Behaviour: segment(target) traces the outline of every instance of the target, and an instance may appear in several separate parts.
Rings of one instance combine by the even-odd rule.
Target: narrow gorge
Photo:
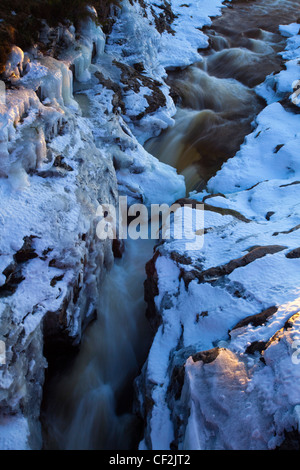
[[[194,0],[190,2],[138,0],[76,2],[63,19],[58,3],[41,12],[39,0],[23,5],[5,0],[0,16],[0,37],[6,37],[13,25],[27,24],[29,39],[17,34],[8,48],[4,40],[0,54],[2,62],[0,98],[0,449],[89,450],[244,450],[299,449],[300,409],[300,253],[299,155],[300,0]],[[177,204],[168,237],[164,237],[163,224],[154,240],[140,229],[138,239],[99,238],[99,222],[111,206],[118,212],[120,198],[126,198],[129,213],[126,227],[140,215],[140,205],[150,212],[154,206]],[[176,237],[183,220],[191,222],[194,245],[187,236]],[[199,227],[192,225],[201,212],[204,216]]]

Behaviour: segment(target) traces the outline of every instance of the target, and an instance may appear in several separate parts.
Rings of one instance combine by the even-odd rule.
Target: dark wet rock
[[[143,63],[142,62],[138,62],[138,63],[133,64],[133,67],[137,72],[142,73],[145,71],[145,68]]]
[[[32,170],[28,173],[31,175],[36,175],[42,178],[61,178],[65,177],[66,174],[63,172],[57,171],[56,169],[54,170]]]
[[[277,312],[278,308],[278,307],[274,306],[264,310],[258,314],[249,316],[239,322],[231,331],[244,327],[250,324],[256,327],[260,326],[266,323],[267,320]]]
[[[122,258],[125,249],[124,242],[125,241],[118,239],[114,239],[112,244],[112,248],[113,252],[115,258]]]
[[[298,225],[294,227],[289,230],[280,232],[275,232],[271,235],[273,236],[277,236],[283,234],[289,234],[295,231],[300,229],[300,224],[298,224]]]
[[[293,250],[286,254],[286,258],[291,259],[296,259],[300,258],[300,247],[298,248],[297,248]]]
[[[73,296],[72,301],[73,299],[73,304],[76,305],[78,301],[79,297],[82,287],[81,282],[81,278],[80,273],[77,280],[74,284],[73,291]]]
[[[196,269],[187,272],[183,272],[182,274],[186,287],[192,280],[196,280],[201,283],[206,282],[210,282],[214,281],[223,276],[231,274],[234,270],[238,268],[243,267],[269,254],[274,254],[286,249],[286,247],[278,245],[271,245],[267,246],[262,246],[256,247],[245,255],[237,259],[235,259],[223,265],[217,267],[213,267],[201,272],[194,270]]]
[[[52,267],[58,269],[65,270],[67,269],[67,265],[63,262],[55,258],[54,258],[49,261],[49,267]]]
[[[289,92],[287,93],[285,97],[281,100],[279,101],[280,103],[286,110],[295,114],[300,114],[300,110],[299,106],[298,106],[291,101]]]
[[[21,249],[14,255],[14,259],[16,263],[23,263],[30,260],[35,258],[38,257],[38,256],[33,247],[33,240],[37,237],[30,235],[32,236],[28,236],[24,237],[24,243]]]
[[[0,298],[2,297],[6,297],[12,295],[16,292],[18,286],[25,278],[22,274],[22,268],[20,265],[19,267],[17,263],[11,263],[3,272],[3,273],[6,278],[4,285],[0,286]]]
[[[275,450],[279,451],[290,450],[300,450],[300,434],[299,430],[293,429],[290,431],[284,431],[284,441],[278,446],[277,446]]]
[[[124,102],[122,96],[122,89],[120,85],[109,78],[105,78],[103,74],[99,71],[95,72],[95,77],[98,79],[99,83],[108,89],[113,91],[114,93],[112,102],[113,108],[114,113],[116,113],[118,109],[119,108],[120,108],[122,113],[126,115],[126,111]]]
[[[178,204],[183,207],[184,205],[190,206],[194,209],[205,210],[217,213],[221,215],[229,215],[241,221],[246,223],[250,223],[252,221],[251,220],[247,218],[237,211],[230,209],[213,206],[206,203],[202,203],[196,200],[189,198],[181,198],[174,203]]]
[[[276,212],[270,211],[268,212],[267,213],[265,217],[267,221],[268,219],[268,222],[271,218],[275,213]]]
[[[245,350],[246,354],[254,355],[257,351],[260,354],[265,350],[267,343],[268,342],[260,341],[255,341],[249,345]]]
[[[170,87],[170,93],[169,91],[170,96],[173,100],[175,105],[177,105],[181,103],[182,101],[182,93],[180,87],[176,85],[176,83],[172,81],[168,80],[167,79],[167,83]]]
[[[151,7],[151,12],[154,18],[156,30],[161,34],[165,31],[166,31],[170,34],[174,35],[175,33],[171,26],[177,16],[172,11],[170,3],[165,0],[164,1],[161,5],[155,5],[163,11],[157,15],[154,10],[152,6]]]
[[[16,291],[19,285],[25,278],[22,273],[23,271],[23,265],[28,261],[38,257],[38,255],[35,251],[33,247],[33,241],[36,237],[31,235],[24,237],[24,243],[20,250],[17,251],[14,256],[14,262],[7,266],[3,272],[3,274],[6,278],[4,285],[0,286],[0,298],[9,296],[13,295]]]
[[[246,223],[250,223],[252,221],[241,214],[241,213],[232,209],[223,208],[217,207],[204,203],[204,210],[205,210],[218,213],[222,215],[229,215],[241,221]]]
[[[53,166],[57,168],[62,169],[69,172],[74,170],[73,169],[71,166],[64,162],[64,157],[60,155],[61,156],[57,156],[55,159]]]
[[[147,375],[145,372],[145,368],[143,368],[142,374],[139,375],[134,382],[135,395],[136,399],[133,405],[133,409],[134,413],[142,419],[144,425],[147,430],[144,435],[145,440],[149,449],[153,448],[152,447],[151,440],[149,437],[151,432],[151,421],[152,413],[155,402],[153,398],[152,399],[153,387],[157,385],[147,380]]]
[[[158,285],[158,276],[155,264],[159,254],[158,250],[153,257],[146,265],[146,270],[147,278],[144,283],[144,298],[147,305],[146,315],[150,322],[152,329],[156,332],[162,321],[160,314],[157,311],[154,298],[159,294]]]
[[[160,88],[163,85],[159,81],[146,76],[142,72],[136,68],[130,66],[115,60],[113,62],[121,71],[121,82],[124,89],[120,88],[122,93],[132,90],[136,93],[140,93],[140,88],[143,87],[149,88],[151,93],[149,95],[145,95],[145,99],[146,99],[148,103],[148,107],[141,113],[134,118],[137,120],[141,120],[145,115],[153,113],[158,109],[166,105],[166,98],[164,94]]]
[[[40,256],[40,260],[41,258],[44,262],[47,258],[48,254],[52,252],[53,250],[53,248],[48,247],[50,248],[48,248],[44,250],[43,249],[42,256]]]
[[[57,282],[61,281],[64,277],[64,274],[63,274],[59,276],[56,276],[52,279],[50,283],[51,287],[55,287],[57,283]]]
[[[144,96],[148,103],[148,106],[145,111],[139,114],[136,118],[138,120],[142,119],[145,115],[154,113],[158,109],[165,106],[166,104],[166,98],[162,91],[161,91],[157,86],[151,95],[146,95]]]
[[[253,185],[249,188],[246,189],[246,191],[250,191],[255,188],[259,186],[259,185],[263,183],[268,182],[268,180],[264,180],[262,181],[261,181]],[[257,136],[256,137],[261,133],[259,132]]]
[[[184,385],[185,369],[184,365],[180,366],[175,366],[172,373],[169,388],[169,393],[171,392],[174,397],[175,401],[179,399],[181,395],[183,386]]]
[[[287,184],[281,185],[278,187],[282,188],[291,186],[300,184],[300,181],[294,181],[294,182]]]
[[[274,150],[275,155],[277,153],[278,153],[281,148],[284,147],[284,144],[279,144],[279,146],[278,144]]]
[[[193,355],[192,358],[194,362],[198,362],[200,361],[206,364],[212,363],[218,356],[220,352],[220,348],[217,347],[206,351],[199,352]]]
[[[171,259],[177,263],[178,264],[188,265],[192,264],[192,260],[190,257],[177,253],[179,252],[173,251],[170,255]]]

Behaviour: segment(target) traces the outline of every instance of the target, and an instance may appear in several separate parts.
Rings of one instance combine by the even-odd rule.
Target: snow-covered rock
[[[300,67],[299,63],[300,49],[300,25],[296,23],[279,27],[282,35],[287,37],[287,44],[285,49],[281,54],[282,57],[285,63],[285,69],[279,73],[270,75],[263,84],[259,85],[256,89],[257,93],[261,96],[270,104],[274,102],[283,101],[290,103],[290,107],[296,106],[300,106],[299,90],[300,84]]]
[[[1,225],[0,252],[0,312],[1,338],[6,344],[6,364],[2,365],[0,383],[1,423],[0,448],[38,448],[42,445],[39,424],[40,406],[46,361],[44,357],[44,350],[48,357],[78,346],[84,328],[95,315],[96,307],[95,300],[99,294],[98,289],[105,271],[113,262],[111,241],[102,242],[96,238],[96,211],[100,202],[117,204],[117,183],[112,161],[105,158],[95,143],[90,127],[81,116],[70,92],[70,72],[64,63],[48,58],[34,63],[35,70],[42,69],[41,74],[30,77],[30,70],[24,81],[20,79],[18,86],[7,91],[5,108],[1,111],[1,179],[0,183],[1,203],[0,215]],[[27,420],[28,440],[26,445],[19,441],[19,432],[13,432],[16,417],[20,417],[20,427]],[[6,427],[11,430],[9,439],[4,431]],[[40,99],[35,91],[41,91]]]
[[[211,24],[211,17],[220,15],[223,5],[223,0],[195,0],[187,5],[178,0],[164,1],[158,3],[150,0],[132,2],[123,0],[121,13],[114,25],[111,35],[109,36],[106,51],[131,68],[143,64],[144,73],[139,79],[143,81],[143,75],[151,79],[155,88],[159,87],[165,101],[164,106],[156,107],[156,113],[148,113],[140,119],[135,119],[130,124],[140,143],[143,143],[152,136],[156,135],[173,123],[172,117],[175,113],[175,106],[169,95],[169,90],[164,81],[167,75],[167,70],[179,67],[183,68],[203,59],[197,49],[208,47],[208,38],[200,29]],[[144,110],[148,103],[140,97],[149,95],[148,84],[141,92],[134,87],[123,99],[131,104],[134,100],[140,107],[145,103],[140,112]],[[135,115],[140,114],[136,111]]]
[[[299,346],[300,272],[299,268],[300,222],[299,191],[300,187],[299,144],[300,116],[285,98],[285,94],[291,95],[294,81],[299,77],[299,56],[297,27],[281,28],[289,38],[284,56],[287,69],[268,78],[258,90],[259,94],[268,89],[268,105],[257,117],[255,130],[247,136],[239,152],[225,163],[220,171],[208,183],[208,192],[196,193],[178,202],[193,205],[192,214],[201,201],[204,206],[204,233],[199,231],[198,237],[204,237],[203,249],[187,248],[188,240],[169,239],[157,246],[154,258],[147,264],[146,298],[148,302],[148,314],[156,333],[147,361],[137,383],[139,392],[140,410],[146,421],[145,437],[140,445],[140,449],[264,449],[285,448],[299,441],[300,374],[299,361]]]

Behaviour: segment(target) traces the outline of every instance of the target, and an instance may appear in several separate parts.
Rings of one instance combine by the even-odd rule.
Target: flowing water
[[[122,260],[116,260],[114,266],[107,275],[103,284],[98,309],[98,318],[85,332],[80,352],[69,369],[63,371],[51,380],[47,387],[47,403],[44,412],[47,423],[45,431],[45,446],[49,449],[85,450],[102,449],[128,449],[138,446],[140,423],[132,412],[133,396],[133,382],[146,358],[151,340],[150,329],[145,316],[146,305],[144,301],[143,283],[145,276],[145,262],[152,257],[154,242],[150,240],[128,241]]]
[[[178,99],[178,109],[174,126],[146,144],[146,148],[161,160],[177,168],[179,172],[185,175],[188,190],[204,187],[206,182],[221,166],[224,161],[234,155],[251,129],[251,122],[265,104],[255,94],[254,87],[263,81],[268,74],[279,71],[282,65],[278,52],[284,48],[285,41],[278,33],[278,25],[294,22],[300,16],[299,7],[300,0],[247,0],[234,2],[223,10],[222,17],[214,19],[212,25],[205,30],[210,42],[210,48],[201,51],[204,60],[182,71],[172,72],[169,77],[169,83]],[[143,284],[145,277],[145,263],[151,258],[154,243],[150,241],[126,241],[126,250],[122,259],[116,261],[112,270],[107,274],[99,301],[99,318],[86,330],[80,351],[70,367],[58,373],[48,381],[45,396],[44,421],[45,449],[131,449],[136,447],[139,440],[140,423],[132,412],[134,379],[138,374],[147,354],[151,341],[149,327],[145,318],[145,304],[143,298]]]
[[[279,53],[285,46],[285,39],[278,33],[278,25],[294,22],[300,17],[300,0],[250,0],[248,1],[234,1],[224,9],[221,17],[214,19],[212,26],[203,29],[209,38],[210,47],[206,50],[200,50],[203,61],[195,64],[185,70],[171,73],[168,81],[178,101],[178,108],[175,120],[175,126],[166,130],[162,135],[147,142],[146,149],[162,161],[175,167],[186,177],[187,191],[203,189],[208,181],[229,157],[233,157],[240,147],[246,135],[251,132],[253,119],[266,104],[255,93],[254,87],[264,81],[268,74],[282,70],[282,62]]]

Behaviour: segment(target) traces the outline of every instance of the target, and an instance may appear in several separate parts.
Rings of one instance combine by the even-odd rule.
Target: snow
[[[212,211],[207,207],[204,217],[205,236],[203,248],[195,251],[187,248],[186,240],[167,240],[157,248],[159,255],[155,264],[158,277],[158,294],[155,298],[156,309],[162,320],[153,342],[144,373],[152,387],[151,392],[155,410],[149,418],[151,434],[141,444],[157,446],[161,438],[166,445],[166,434],[171,446],[172,432],[161,431],[161,415],[169,425],[171,419],[179,450],[194,449],[273,449],[281,444],[285,437],[284,432],[299,428],[300,382],[300,369],[293,357],[299,336],[300,280],[299,259],[286,257],[290,251],[300,246],[299,164],[300,116],[280,103],[284,95],[293,93],[293,84],[299,76],[299,25],[281,26],[281,31],[287,38],[287,47],[282,55],[286,63],[286,70],[271,76],[255,90],[267,99],[267,105],[255,120],[255,129],[245,140],[237,154],[222,165],[221,170],[208,182],[208,193],[224,195],[209,198],[206,203],[216,208],[235,210],[237,215]],[[213,268],[217,268],[242,257],[258,246],[270,247],[280,245],[280,251],[250,261],[225,275],[218,274],[218,268],[212,280],[206,281],[186,277]],[[175,363],[184,367],[184,385],[179,399],[172,396],[172,374]],[[261,324],[233,328],[242,320],[275,306],[278,310]],[[196,352],[219,349],[215,359],[210,362],[193,359]],[[247,348],[259,341],[265,343],[265,351],[251,353]],[[207,192],[189,195],[200,203]],[[244,216],[247,220],[240,219],[238,214]]]
[[[161,82],[161,88],[166,98],[166,105],[153,115],[147,115],[138,122],[129,124],[141,145],[152,136],[158,135],[160,131],[175,123],[172,119],[176,111],[173,101],[169,95],[169,88],[164,81],[167,75],[167,70],[178,67],[184,68],[196,61],[203,60],[197,49],[208,47],[208,38],[201,30],[203,26],[211,24],[211,17],[220,15],[223,6],[223,0],[193,0],[187,7],[179,0],[170,0],[170,8],[174,15],[174,20],[170,25],[171,31],[165,30],[160,34],[155,27],[155,16],[159,17],[162,12],[158,5],[150,0],[144,1],[145,9],[138,2],[132,3],[126,0],[122,4],[122,10],[107,41],[106,52],[125,64],[132,65],[138,63],[143,63],[145,70],[145,75]],[[143,95],[143,90],[135,94],[136,105],[140,103],[140,112],[144,109],[145,102],[139,95]],[[135,99],[131,90],[130,100]]]
[[[27,420],[22,416],[15,416],[17,417],[1,418],[0,425],[0,448],[7,450],[29,450],[30,448],[28,442],[29,432],[29,428]]]
[[[119,190],[119,194],[128,196],[129,203],[138,202],[142,202],[146,205],[165,202],[171,205],[175,200],[185,195],[185,188],[184,177],[177,175],[176,170],[160,162],[143,148],[131,131],[131,129],[121,116],[113,114],[111,106],[112,92],[101,85],[97,85],[92,88],[83,92],[89,99],[91,114],[90,121],[92,124],[91,128],[95,139],[102,147],[102,152],[107,158],[114,159],[115,161]],[[137,103],[139,113],[144,105],[138,104]],[[110,111],[110,118],[107,120],[107,112]],[[135,110],[131,106],[130,110]]]
[[[147,72],[158,72],[164,68],[184,67],[202,59],[197,49],[208,47],[208,38],[201,30],[203,26],[211,24],[211,17],[221,15],[223,0],[196,0],[189,2],[188,8],[179,0],[170,0],[170,8],[175,16],[171,26],[173,33],[164,30],[161,34],[152,27],[154,20],[152,11],[158,16],[163,11],[153,2],[146,0],[146,15],[143,15],[142,7],[137,3],[131,4],[127,1],[122,3],[122,14],[114,26],[113,32],[110,36],[107,51],[122,54],[122,36],[126,37],[126,54],[128,63],[145,62]],[[114,43],[114,37],[118,35],[118,44]]]
[[[257,93],[261,96],[270,104],[283,98],[288,95],[290,100],[296,105],[300,106],[300,101],[295,91],[299,82],[300,76],[300,67],[299,63],[300,49],[300,38],[299,31],[300,29],[299,24],[294,23],[287,26],[281,26],[280,29],[281,33],[288,38],[286,48],[281,54],[281,55],[285,62],[285,69],[275,75],[271,74],[265,81],[265,82],[257,87],[256,88]]]
[[[298,34],[300,30],[300,24],[296,23],[293,23],[289,25],[280,25],[279,28],[280,33],[285,37],[292,37],[298,35]]]
[[[174,37],[166,32],[161,35],[161,44],[159,48],[158,57],[159,62],[167,69],[178,67],[185,67],[197,61],[201,60],[201,56],[197,51],[197,49],[208,47],[208,39],[201,30],[202,26],[211,25],[211,17],[217,16],[221,14],[222,2],[219,0],[197,0],[189,1],[187,7],[179,0],[172,0],[170,3],[173,13],[177,16],[171,26],[175,33]],[[159,15],[159,8],[154,9]],[[188,36],[185,32],[189,31]]]
[[[258,183],[268,180],[282,180],[282,184],[287,180],[297,179],[300,169],[298,159],[300,115],[294,115],[283,108],[281,104],[277,103],[272,103],[263,110],[256,119],[257,126],[254,132],[246,137],[246,143],[241,148],[234,159],[230,159],[216,176],[211,179],[208,186],[209,190],[216,193],[235,192],[239,189],[248,189]],[[277,146],[282,146],[276,154],[275,152]],[[287,124],[283,126],[283,122]]]
[[[19,79],[23,71],[23,67],[24,55],[23,51],[18,47],[17,46],[13,46],[9,56],[7,64],[5,70],[5,76],[7,77],[11,77],[14,79]]]

